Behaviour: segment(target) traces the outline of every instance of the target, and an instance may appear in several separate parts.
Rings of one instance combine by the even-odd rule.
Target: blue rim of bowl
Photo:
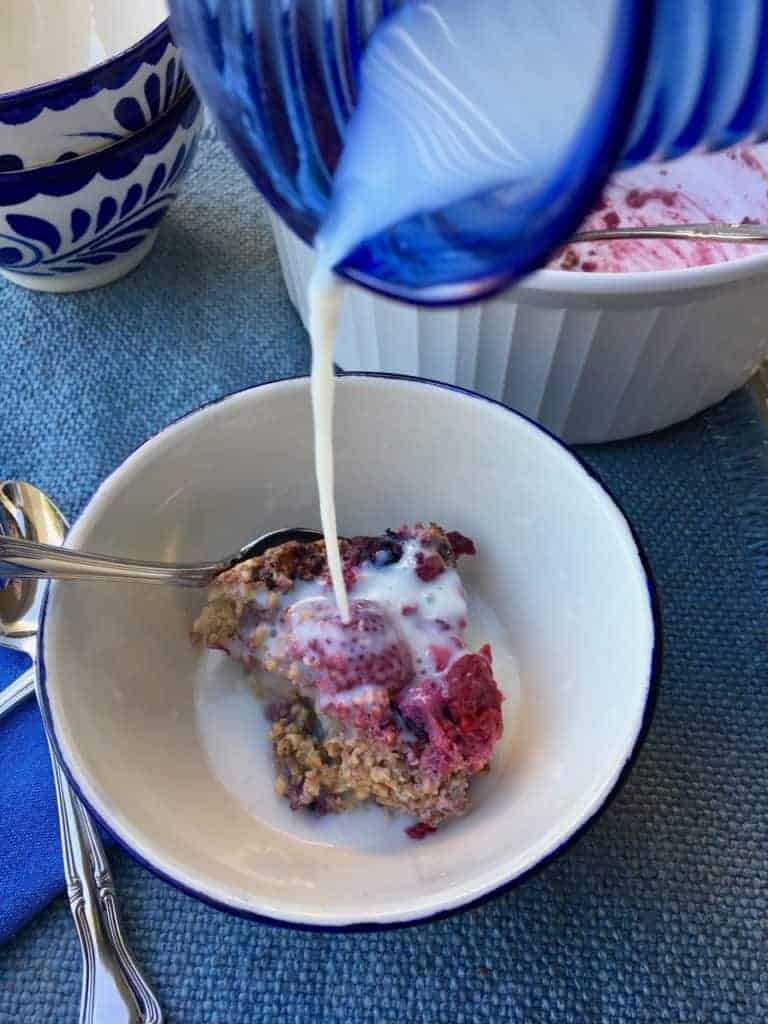
[[[68,160],[46,165],[0,173],[0,208],[6,208],[26,202],[39,195],[57,197],[69,196],[86,186],[98,174],[111,181],[123,179],[135,170],[145,156],[157,153],[166,145],[180,126],[190,128],[201,109],[201,102],[191,84],[169,108],[138,131],[110,145]]]
[[[633,540],[644,575],[653,626],[653,643],[648,684],[642,718],[634,743],[613,785],[589,816],[557,846],[523,872],[476,898],[447,909],[403,920],[382,922],[353,922],[340,925],[309,923],[290,921],[237,907],[181,882],[167,871],[148,860],[108,823],[86,797],[63,755],[54,727],[47,688],[47,670],[45,660],[45,634],[50,588],[47,583],[41,609],[36,680],[38,702],[46,734],[75,792],[105,833],[140,865],[176,889],[213,908],[231,915],[271,926],[303,931],[333,933],[382,931],[432,923],[475,908],[510,891],[536,875],[561,856],[596,823],[625,785],[647,736],[658,699],[662,667],[663,635],[661,606],[651,565],[635,529],[622,506],[594,469],[566,443],[526,415],[498,401],[459,386],[424,378],[384,372],[340,372],[339,377],[399,381],[451,391],[493,405],[526,422],[560,446],[597,484],[619,512]],[[102,488],[118,473],[127,461],[167,430],[231,398],[275,384],[307,381],[308,377],[301,375],[263,382],[254,386],[233,391],[203,404],[171,421],[140,444],[104,479],[70,527],[76,526]]]
[[[71,75],[0,94],[0,123],[10,126],[27,123],[35,118],[47,107],[53,110],[65,110],[81,99],[92,97],[102,91],[121,87],[133,76],[140,65],[144,63],[156,65],[173,41],[170,28],[170,20],[167,16],[149,33],[130,46],[85,70]],[[55,98],[62,100],[60,107],[56,105]]]

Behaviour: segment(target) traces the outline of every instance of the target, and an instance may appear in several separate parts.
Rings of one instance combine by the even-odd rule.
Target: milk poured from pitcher
[[[600,58],[613,27],[614,0],[579,0],[542,4],[534,0],[416,0],[382,23],[374,34],[362,58],[358,104],[350,120],[334,182],[329,212],[315,239],[316,261],[309,288],[315,457],[322,525],[336,602],[344,621],[348,621],[348,603],[339,554],[333,480],[333,349],[342,291],[331,270],[364,240],[409,217],[440,208],[484,190],[500,186],[523,195],[561,159],[598,86]]]

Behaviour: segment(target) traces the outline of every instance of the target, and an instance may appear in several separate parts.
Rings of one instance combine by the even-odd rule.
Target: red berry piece
[[[451,652],[449,648],[439,645],[430,645],[429,650],[429,654],[432,660],[434,667],[437,672],[443,672],[448,666],[451,656]]]
[[[405,830],[406,834],[411,838],[415,840],[421,840],[430,834],[435,832],[436,828],[425,823],[420,822],[411,826]]]
[[[564,250],[561,260],[560,268],[567,271],[574,270],[580,265],[580,257],[574,248],[569,247]]]
[[[381,686],[391,693],[397,693],[412,677],[411,659],[391,619],[383,609],[371,601],[359,600],[351,602],[349,623],[343,622],[333,602],[322,600],[309,607],[300,604],[290,609],[290,626],[295,638],[292,654],[303,662],[313,675],[316,687],[324,693],[338,693],[365,684]]]
[[[476,548],[474,542],[469,538],[457,531],[452,531],[446,534],[456,559],[462,555],[467,555],[472,556],[476,555]]]
[[[444,569],[444,561],[437,555],[432,555],[425,557],[422,552],[418,552],[416,556],[416,566],[415,571],[417,576],[424,582],[430,582],[442,573]]]
[[[464,757],[471,767],[478,768],[488,760],[494,745],[502,733],[501,705],[503,698],[493,678],[490,659],[490,649],[484,648],[480,653],[466,654],[455,663],[448,672],[446,679],[448,693],[447,708],[449,716],[462,735],[460,743]]]

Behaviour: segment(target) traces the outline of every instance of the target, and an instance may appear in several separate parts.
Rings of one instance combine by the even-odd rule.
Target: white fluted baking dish
[[[740,260],[684,269],[614,274],[542,270],[490,302],[453,309],[419,308],[387,300],[353,285],[346,289],[335,359],[344,370],[379,370],[424,376],[459,385],[500,400],[531,417],[566,440],[573,443],[600,442],[644,434],[688,418],[744,384],[768,351],[768,254],[762,253]],[[312,263],[311,249],[270,213],[288,294],[306,324],[307,314],[306,286]]]

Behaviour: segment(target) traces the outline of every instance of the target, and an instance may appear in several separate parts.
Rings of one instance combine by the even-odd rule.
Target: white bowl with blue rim
[[[0,273],[11,282],[35,290],[54,292],[80,291],[110,283],[134,269],[152,248],[160,222],[177,195],[194,155],[202,124],[201,103],[190,86],[166,112],[121,141],[79,157],[52,164],[0,174]]]
[[[240,668],[219,652],[204,652],[189,641],[189,628],[205,599],[201,591],[125,584],[52,583],[42,617],[39,694],[48,731],[76,788],[101,822],[135,858],[181,889],[230,912],[301,926],[340,928],[407,924],[455,910],[509,886],[558,852],[604,808],[624,778],[645,733],[657,684],[660,635],[653,587],[633,529],[603,486],[565,446],[519,414],[470,392],[409,378],[345,374],[339,381],[336,416],[338,509],[343,533],[377,532],[405,521],[435,520],[475,538],[479,553],[462,567],[472,610],[494,609],[484,628],[496,651],[496,676],[505,695],[505,730],[488,775],[475,783],[469,812],[420,842],[406,837],[403,819],[376,808],[320,818],[293,811],[275,795],[266,720]],[[264,531],[293,524],[318,526],[308,380],[298,379],[259,386],[213,403],[171,425],[137,450],[102,484],[72,528],[68,545],[132,557],[185,561],[217,559]]]
[[[69,0],[38,5],[25,0],[3,0],[0,39],[0,171],[18,170],[83,154],[125,137],[168,110],[189,85],[169,30],[165,0]]]

